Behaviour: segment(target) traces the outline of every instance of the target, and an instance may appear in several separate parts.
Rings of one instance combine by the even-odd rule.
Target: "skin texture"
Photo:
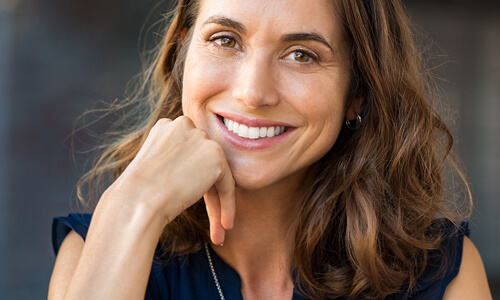
[[[183,81],[183,116],[175,120],[162,119],[154,126],[139,153],[119,178],[102,196],[96,208],[85,243],[74,233],[70,233],[63,243],[57,258],[49,290],[49,299],[142,299],[144,295],[156,244],[165,225],[204,195],[210,222],[211,237],[217,254],[238,272],[242,281],[243,299],[291,299],[293,291],[291,272],[291,237],[289,212],[293,210],[299,188],[310,167],[332,147],[345,119],[354,119],[361,108],[363,99],[356,99],[346,108],[350,74],[348,51],[342,41],[340,27],[331,2],[327,0],[309,2],[293,0],[265,1],[204,0],[190,40]],[[235,146],[229,140],[218,118],[221,113],[250,122],[286,123],[291,130],[280,139],[259,150]],[[461,272],[456,280],[481,281],[469,288],[475,295],[484,290],[484,268],[470,241],[466,239],[463,261],[464,266],[474,267],[472,272]],[[452,284],[447,292],[461,300],[463,284]]]

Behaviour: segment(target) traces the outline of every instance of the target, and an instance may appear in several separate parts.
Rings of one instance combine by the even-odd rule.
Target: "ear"
[[[352,100],[348,108],[347,108],[345,116],[346,120],[352,120],[356,119],[357,115],[362,113],[363,111],[364,98],[362,97],[357,97]]]
[[[180,37],[183,44],[184,43],[186,38],[187,27],[184,27],[180,33]]]

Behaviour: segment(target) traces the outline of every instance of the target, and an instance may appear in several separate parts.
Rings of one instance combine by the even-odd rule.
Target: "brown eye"
[[[221,46],[230,48],[234,48],[236,44],[235,40],[228,37],[223,37],[219,39],[219,42]]]
[[[303,52],[299,51],[295,51],[293,54],[294,61],[295,60],[301,62],[307,62],[312,58],[309,55]]]

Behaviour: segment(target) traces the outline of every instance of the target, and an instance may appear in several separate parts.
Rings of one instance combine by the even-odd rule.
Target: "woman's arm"
[[[64,294],[68,287],[77,266],[84,244],[83,240],[75,231],[71,231],[66,237],[60,247],[53,270],[53,274],[50,282],[48,294],[48,299],[64,299]]]
[[[471,300],[469,299],[485,300],[492,299],[487,280],[486,274],[482,260],[476,247],[468,237],[464,238],[462,259],[460,269],[458,275],[451,282],[446,289],[443,299],[446,300]]]
[[[49,299],[144,299],[155,250],[164,227],[178,215],[205,195],[205,199],[210,221],[212,240],[216,243],[222,243],[224,238],[224,228],[231,229],[234,216],[234,182],[222,148],[208,137],[206,133],[196,128],[188,117],[181,117],[174,121],[161,120],[153,128],[144,144],[135,158],[121,175],[103,194],[94,212],[86,238],[85,243],[74,233],[70,233],[59,250],[50,285]]]
[[[161,223],[155,225],[153,219],[140,210],[133,212],[128,212],[116,208],[117,215],[113,218],[95,216],[90,226],[85,243],[76,233],[71,232],[64,241],[60,248],[54,269],[49,289],[49,299],[144,299],[145,293],[155,249],[162,230]]]

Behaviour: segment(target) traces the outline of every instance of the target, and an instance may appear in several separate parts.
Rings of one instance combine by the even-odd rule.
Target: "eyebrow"
[[[235,30],[244,34],[246,33],[246,29],[244,25],[241,23],[226,17],[218,16],[212,16],[206,20],[203,24],[202,26],[204,26],[208,24],[216,24],[235,29]]]
[[[320,35],[316,33],[312,32],[313,33],[298,33],[288,34],[284,35],[281,39],[282,42],[310,41],[318,42],[324,45],[329,48],[333,52],[335,52],[332,46]],[[244,34],[246,33],[246,27],[241,23],[227,17],[219,16],[215,15],[207,19],[202,25],[203,26],[210,24],[216,24],[235,29],[235,30]]]
[[[327,42],[325,38],[324,38],[320,35],[316,33],[296,33],[292,34],[287,34],[282,37],[282,42],[286,42],[305,41],[313,41],[318,42],[324,45],[329,48],[332,52],[335,52],[332,46]]]

